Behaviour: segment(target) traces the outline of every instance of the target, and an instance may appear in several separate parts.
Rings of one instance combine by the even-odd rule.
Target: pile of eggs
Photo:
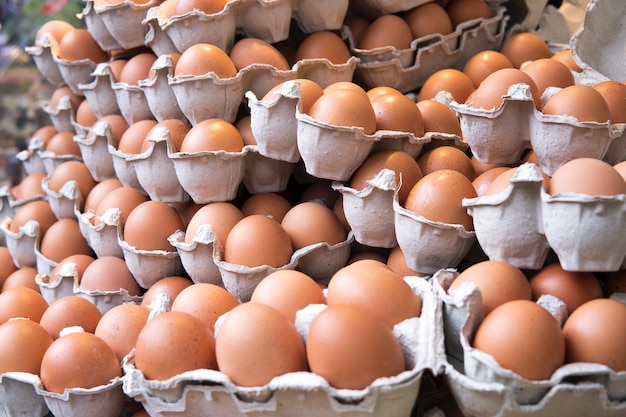
[[[626,85],[617,79],[589,85],[568,49],[554,52],[533,33],[503,35],[508,14],[484,0],[435,2],[386,10],[353,1],[319,5],[320,11],[302,2],[277,2],[259,18],[261,4],[253,1],[166,2],[85,2],[83,30],[55,20],[42,26],[30,52],[43,76],[57,88],[45,107],[52,122],[34,133],[20,156],[28,176],[5,192],[0,226],[7,244],[0,248],[0,332],[3,336],[0,375],[29,384],[37,399],[28,398],[33,414],[89,415],[97,406],[100,415],[158,415],[170,388],[190,380],[225,389],[232,401],[264,403],[268,399],[250,389],[277,385],[271,393],[316,389],[347,404],[378,394],[383,416],[395,390],[409,389],[398,415],[413,415],[423,370],[440,371],[445,361],[444,328],[439,303],[477,287],[480,295],[471,315],[476,324],[472,334],[445,330],[463,350],[492,356],[499,366],[531,381],[545,380],[567,363],[592,362],[622,372],[626,343],[616,340],[596,355],[584,346],[601,336],[585,334],[576,309],[589,309],[596,323],[626,313],[626,307],[611,299],[624,292],[626,169],[624,139]],[[560,322],[536,301],[547,295],[559,300]],[[538,141],[563,136],[571,142],[556,145]],[[427,53],[449,49],[429,66]],[[528,349],[521,364],[512,348]],[[456,53],[445,46],[457,42],[467,46]],[[608,313],[591,310],[605,300]],[[490,43],[475,34],[491,32]],[[83,396],[99,396],[96,405]]]

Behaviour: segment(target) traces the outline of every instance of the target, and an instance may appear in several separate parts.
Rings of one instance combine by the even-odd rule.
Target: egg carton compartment
[[[112,157],[108,150],[108,144],[112,135],[110,123],[106,122],[97,122],[89,132],[88,134],[82,135],[75,135],[74,140],[79,146],[83,162],[96,182],[100,182],[107,179],[115,178],[115,172]]]
[[[518,167],[516,172],[510,181],[508,188],[497,194],[463,200],[463,206],[467,208],[468,214],[472,216],[477,240],[489,259],[507,262],[521,269],[539,270],[544,264],[550,248],[543,230],[543,217],[540,193],[543,186],[543,176],[536,164],[526,163]]]
[[[76,112],[77,109],[73,107],[70,96],[62,96],[59,101],[56,107],[53,110],[49,103],[44,104],[43,109],[50,119],[53,125],[59,132],[70,131],[74,131],[74,126],[72,122],[75,118]]]
[[[362,390],[336,389],[321,377],[309,372],[292,372],[274,378],[266,386],[246,388],[233,384],[226,375],[219,371],[203,369],[186,372],[163,381],[147,380],[139,369],[135,368],[133,351],[124,358],[124,392],[130,397],[141,402],[151,416],[242,416],[252,414],[262,416],[337,416],[341,415],[364,416],[410,416],[415,403],[424,371],[428,369],[438,369],[445,360],[443,356],[443,338],[437,322],[441,320],[441,306],[428,282],[418,277],[404,277],[423,302],[421,317],[408,319],[396,325],[394,331],[402,346],[407,362],[407,370],[393,377],[380,378]],[[295,324],[304,339],[311,320],[324,306],[312,305],[298,312]]]
[[[145,28],[142,23],[146,16],[148,9],[156,5],[160,2],[156,0],[150,0],[144,3],[137,3],[130,0],[126,0],[121,2],[113,4],[109,3],[95,4],[94,10],[101,20],[108,32],[119,44],[124,49],[131,49],[145,45]]]
[[[31,137],[28,143],[28,148],[20,151],[16,154],[16,159],[20,161],[24,170],[27,175],[35,173],[46,173],[46,169],[42,160],[39,151],[45,149],[46,145],[44,139],[40,137]]]
[[[626,124],[615,124],[616,131],[622,131],[621,135],[616,134],[613,140],[611,141],[606,153],[602,159],[606,162],[612,165],[615,165],[620,162],[626,160]]]
[[[69,262],[64,264],[58,269],[56,278],[53,281],[52,272],[48,273],[38,273],[35,277],[35,281],[39,287],[41,294],[48,303],[49,305],[62,297],[74,295],[75,289],[78,285],[77,274],[77,267],[75,263]]]
[[[346,265],[350,257],[352,245],[354,241],[354,235],[350,232],[345,240],[334,245],[331,245],[326,242],[321,242],[306,246],[294,252],[292,258],[296,263],[295,269],[306,274],[322,285],[327,285],[332,276],[340,269]]]
[[[36,261],[36,269],[38,274],[43,274],[50,275],[54,269],[58,264],[58,262],[53,260],[49,258],[40,251],[40,247],[41,241],[36,243],[34,250]]]
[[[10,253],[14,263],[17,268],[28,267],[35,267],[37,263],[37,259],[35,253],[35,247],[41,239],[42,236],[39,224],[36,220],[29,220],[14,233],[11,229],[12,217],[5,217],[0,223],[0,230],[4,233],[5,245]]]
[[[113,81],[112,73],[108,62],[103,63],[98,63],[91,74],[91,79],[78,85],[78,86],[88,103],[94,114],[99,118],[107,115],[116,114],[121,114],[116,95],[112,87]]]
[[[130,125],[138,121],[155,118],[151,111],[144,89],[137,85],[132,85],[122,82],[114,82],[111,87],[114,91],[118,106],[121,114],[129,125]]]
[[[125,49],[110,32],[103,20],[101,15],[95,11],[95,0],[85,0],[83,4],[84,4],[82,11],[77,15],[79,19],[83,20],[87,28],[100,48],[105,51],[108,51]]]
[[[76,209],[80,210],[84,203],[76,181],[69,181],[64,184],[58,192],[49,188],[50,175],[42,179],[42,188],[46,195],[51,208],[57,219],[67,218],[76,219]]]
[[[44,79],[45,79],[53,85],[60,86],[66,83],[55,59],[58,54],[58,42],[54,39],[50,33],[42,33],[39,39],[34,45],[25,47],[25,51],[31,56],[36,67]]]
[[[107,146],[108,151],[112,158],[114,170],[117,178],[119,179],[123,186],[136,189],[146,195],[148,194],[140,183],[138,179],[134,164],[132,160],[135,156],[135,155],[122,152],[115,148],[113,144],[109,142]]]
[[[360,14],[371,19],[388,14],[393,14],[406,11],[424,4],[433,0],[412,0],[408,1],[396,0],[350,0],[350,10],[355,10]]]
[[[49,414],[49,410],[42,396],[37,393],[36,387],[41,387],[41,380],[37,375],[24,372],[7,372],[0,375],[0,413],[7,416],[24,416],[43,417]]]
[[[176,46],[166,32],[161,28],[161,22],[166,20],[162,14],[158,7],[152,7],[147,10],[146,16],[142,22],[145,27],[145,37],[144,41],[145,45],[151,49],[157,56],[166,55],[179,52]]]
[[[118,234],[118,229],[121,229],[121,210],[118,208],[112,208],[104,212],[101,217],[96,218],[95,213],[91,211],[84,213],[77,212],[76,215],[81,233],[98,258],[105,256],[114,256],[119,258],[123,258],[123,252],[119,245],[117,238]]]
[[[257,146],[249,145],[249,149],[246,157],[243,177],[242,182],[249,193],[254,194],[262,192],[281,192],[286,190],[290,179],[295,169],[296,163],[275,159],[262,155]]]
[[[9,186],[2,186],[0,189],[0,219],[4,219],[6,217],[13,217],[15,213],[15,210],[12,205],[13,198],[11,194]]]
[[[194,283],[209,283],[224,287],[220,271],[214,260],[222,258],[222,244],[218,242],[211,225],[207,224],[199,227],[192,239],[190,243],[185,242],[185,232],[181,231],[177,231],[168,237],[168,241],[178,252],[184,270]]]
[[[159,122],[170,119],[186,120],[186,118],[178,105],[174,92],[169,83],[169,77],[173,76],[174,70],[174,64],[171,54],[164,54],[159,56],[150,69],[154,71],[154,76],[138,82],[139,88],[143,91],[150,114],[148,118],[152,118],[152,115]]]
[[[512,372],[502,368],[490,356],[471,347],[469,342],[484,316],[479,288],[472,284],[461,285],[452,295],[446,292],[458,274],[457,270],[439,270],[430,280],[438,297],[442,300],[443,324],[448,362],[445,366],[443,375],[461,411],[466,415],[489,415],[501,417],[516,416],[593,415],[619,416],[623,414],[626,406],[624,402],[624,372],[616,373],[601,365],[586,363],[567,364],[558,369],[547,381],[529,381]],[[551,296],[545,303],[547,308],[559,319],[559,300]]]
[[[72,60],[63,59],[55,56],[52,56],[57,64],[65,84],[71,89],[71,91],[80,96],[84,96],[80,86],[81,84],[88,83],[92,80],[92,73],[98,64],[90,59]]]
[[[123,382],[121,378],[116,378],[106,385],[103,385],[88,389],[78,388],[66,389],[62,395],[45,390],[43,386],[36,386],[36,391],[44,400],[52,415],[57,416],[81,416],[96,415],[104,417],[118,417],[123,409],[124,403],[126,399],[122,387]]]
[[[438,35],[427,36],[413,40],[411,47],[405,50],[398,50],[392,47],[380,48],[376,50],[359,50],[351,37],[351,50],[361,61],[357,67],[356,76],[368,90],[377,86],[391,86],[405,93],[419,89],[430,75],[439,70],[446,68],[462,68],[470,57],[481,50],[490,49],[498,50],[505,36],[508,17],[505,7],[499,7],[493,11],[495,16],[489,19],[477,19],[460,24],[452,34],[442,36]]]
[[[595,83],[608,80],[616,80],[621,81],[626,80],[626,71],[623,64],[623,58],[625,50],[623,40],[626,36],[626,6],[622,2],[615,4],[606,0],[591,0],[587,5],[584,17],[582,28],[575,33],[570,40],[570,46],[574,60],[583,70],[590,83]]]

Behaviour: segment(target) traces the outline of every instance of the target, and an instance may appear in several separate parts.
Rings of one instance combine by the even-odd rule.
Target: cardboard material
[[[171,245],[177,249],[181,262],[184,269],[194,283],[209,283],[224,287],[221,276],[220,270],[214,260],[222,258],[223,249],[221,244],[217,241],[210,224],[200,225],[190,244],[185,242],[185,232],[179,231],[174,232],[168,239]]]
[[[146,32],[145,37],[145,45],[150,48],[159,57],[179,52],[172,40],[161,27],[159,18],[164,19],[158,7],[153,7],[147,10],[146,16],[142,23],[145,27]]]
[[[257,146],[249,145],[245,160],[245,167],[242,182],[247,190],[252,194],[263,192],[280,192],[286,190],[290,179],[295,167],[295,163],[275,159],[262,155]]]
[[[138,190],[147,195],[148,193],[143,188],[138,179],[135,167],[133,162],[134,156],[133,154],[127,154],[117,150],[113,144],[109,141],[107,147],[108,151],[112,158],[114,169],[116,176],[125,187],[130,187]]]
[[[119,109],[126,122],[130,125],[138,121],[149,119],[155,119],[151,111],[144,91],[141,87],[121,82],[116,82],[112,84],[112,88],[115,94]]]
[[[54,39],[50,33],[42,33],[39,40],[34,45],[25,47],[25,50],[32,58],[35,65],[42,76],[49,82],[54,85],[59,86],[66,84],[61,73],[58,65],[54,57],[58,54],[58,42]]]
[[[95,41],[100,47],[102,49],[106,51],[124,49],[114,36],[111,33],[105,24],[100,14],[96,12],[95,7],[96,0],[87,0],[83,2],[84,8],[78,16],[80,18],[84,21],[87,28],[93,36]]]
[[[111,208],[104,213],[99,217],[100,223],[96,225],[95,221],[96,219],[95,213],[91,211],[84,213],[77,213],[77,218],[81,232],[84,237],[98,258],[105,256],[115,256],[123,259],[123,252],[119,245],[117,238],[119,229],[121,228],[121,212],[119,208]]]
[[[76,219],[75,209],[81,210],[83,204],[83,200],[76,181],[72,180],[65,183],[58,192],[50,189],[49,187],[50,175],[42,179],[42,190],[46,193],[50,207],[57,219],[67,218]]]
[[[52,109],[49,103],[44,104],[43,109],[49,117],[52,124],[59,132],[74,131],[72,120],[75,118],[76,110],[72,105],[70,96],[67,95],[60,98],[55,109]]]
[[[154,70],[154,77],[138,81],[138,85],[144,93],[148,108],[151,114],[149,118],[152,116],[159,122],[170,119],[174,119],[187,120],[179,107],[174,93],[169,83],[168,78],[173,75],[174,70],[174,66],[171,54],[158,55],[158,57],[151,69]]]
[[[13,417],[43,417],[48,415],[49,410],[42,396],[37,393],[36,387],[41,387],[41,382],[38,376],[33,374],[22,372],[9,372],[0,375],[0,414]]]
[[[12,221],[12,217],[4,217],[0,223],[0,230],[3,232],[6,246],[10,253],[14,263],[17,268],[26,267],[35,267],[37,263],[37,259],[35,253],[35,247],[41,239],[41,232],[39,224],[36,220],[30,220],[20,227],[18,232],[14,232],[9,229]]]
[[[63,59],[53,55],[53,59],[57,62],[58,67],[65,84],[67,84],[74,93],[81,96],[83,95],[82,91],[79,86],[80,84],[89,83],[92,79],[92,75],[91,75],[97,64],[90,59],[75,60],[75,61]]]
[[[121,114],[116,95],[112,87],[112,73],[108,63],[99,63],[91,73],[92,79],[78,85],[94,114],[99,118],[111,114]]]
[[[106,385],[85,389],[80,388],[66,389],[63,394],[58,394],[47,391],[42,387],[37,387],[36,392],[42,396],[51,413],[56,416],[63,416],[74,417],[92,415],[96,415],[104,417],[118,417],[122,410],[124,405],[125,397],[122,388],[122,378],[116,378]]]
[[[331,245],[326,242],[321,242],[309,245],[294,252],[292,258],[296,263],[295,269],[304,273],[309,276],[322,285],[327,285],[330,279],[338,270],[346,265],[351,255],[351,247],[354,240],[354,235],[350,232],[345,240],[334,245]]]
[[[95,11],[100,17],[104,25],[108,31],[123,49],[131,49],[145,45],[145,29],[142,24],[146,16],[148,9],[158,4],[157,0],[150,0],[144,3],[136,3],[130,0],[126,0],[121,2],[114,4],[104,2],[95,6]]]
[[[88,169],[92,177],[96,182],[100,182],[106,179],[115,178],[115,172],[112,157],[108,150],[108,144],[112,136],[110,123],[106,122],[97,122],[90,130],[88,135],[75,135],[74,140],[78,145],[80,149],[82,160]]]

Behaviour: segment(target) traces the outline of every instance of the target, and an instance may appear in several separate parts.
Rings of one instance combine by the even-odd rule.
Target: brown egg
[[[110,115],[106,115],[100,118],[92,127],[94,130],[98,125],[103,126],[108,126],[110,137],[109,139],[112,146],[117,147],[120,139],[129,127],[129,126],[126,120],[122,115],[118,114],[112,114]]]
[[[217,239],[221,246],[226,242],[227,237],[231,230],[240,220],[244,218],[244,213],[232,203],[228,202],[213,202],[202,206],[194,215],[191,219],[186,229],[185,238],[185,243],[191,243],[196,233],[200,227],[205,224],[210,224]]]
[[[484,162],[477,159],[475,155],[471,155],[471,160],[475,170],[477,176],[493,168],[503,167],[508,168],[512,167],[512,164],[492,163]],[[534,162],[532,161],[528,161],[522,160],[519,164],[526,162]],[[539,165],[535,159],[534,164]]]
[[[176,311],[166,311],[155,316],[147,322],[138,335],[135,348],[135,367],[142,372],[147,379],[154,380],[165,380],[184,372],[199,369],[218,369],[215,354],[215,339],[211,330],[197,318],[187,313]]]
[[[194,125],[185,136],[180,147],[180,152],[189,153],[212,151],[239,152],[243,149],[244,144],[241,135],[235,126],[226,120],[218,118],[212,118],[203,120]]]
[[[514,300],[501,305],[486,315],[476,332],[473,343],[473,347],[490,355],[499,363],[502,368],[510,370],[518,374],[525,379],[533,381],[546,380],[564,363],[565,355],[565,340],[559,324],[555,318],[543,307],[530,300]]]
[[[297,310],[298,311],[311,304],[326,304],[326,299],[321,287],[313,278],[302,272],[294,270],[279,270],[269,274],[259,282],[252,293],[250,301],[269,305],[284,314],[290,321],[295,323]]]
[[[77,220],[70,218],[62,218],[53,223],[43,237],[41,241],[39,249],[40,253],[48,259],[57,263],[69,256],[77,254],[93,255],[93,251],[82,234]]]
[[[335,201],[332,208],[333,211],[338,218],[342,224],[347,234],[351,229],[351,228],[347,221],[343,207],[343,195],[340,195]]]
[[[486,195],[492,195],[499,194],[510,186],[510,181],[516,173],[518,169],[516,166],[512,168],[507,168],[496,177],[493,179],[484,193]],[[547,190],[550,179],[546,174],[542,173],[543,177],[543,181],[542,185],[545,191]]]
[[[179,0],[165,0],[157,6],[159,11],[160,12],[168,19],[169,19],[175,15],[175,8],[178,1]]]
[[[383,320],[391,328],[403,320],[414,317],[420,317],[422,304],[420,299],[402,277],[388,268],[385,263],[380,262],[375,264],[367,261],[357,261],[338,270],[330,279],[326,293],[327,303],[330,306],[344,304],[361,305]]]
[[[587,302],[578,307],[568,318],[563,325],[563,330],[566,346],[566,363],[573,363],[582,362],[603,364],[617,372],[623,372],[626,368],[626,338],[620,328],[626,317],[626,306],[617,300],[602,298],[598,298]]]
[[[454,134],[462,138],[462,132],[460,122],[455,112],[448,106],[438,101],[430,99],[418,101],[416,104],[421,114],[424,125],[424,133],[431,132]]]
[[[208,14],[214,14],[219,12],[223,10],[228,1],[226,0],[176,0],[174,8],[173,15],[178,16],[191,12],[195,10]]]
[[[411,9],[404,14],[404,18],[411,30],[413,39],[417,39],[426,36],[436,34],[445,35],[451,33],[454,29],[451,20],[443,6],[436,2],[427,2]]]
[[[614,165],[614,168],[622,177],[626,182],[626,161],[622,161]]]
[[[154,135],[159,138],[162,135],[168,135],[172,145],[177,152],[180,151],[181,145],[186,135],[191,128],[191,125],[187,122],[177,119],[166,119],[154,125],[145,136],[141,146],[140,153],[146,152],[154,145],[149,139]]]
[[[30,139],[35,138],[39,138],[43,140],[46,144],[58,131],[54,125],[46,125],[39,128],[32,134]]]
[[[424,132],[424,123],[419,109],[414,101],[405,95],[390,93],[392,94],[379,95],[370,99],[376,116],[376,130],[387,130],[411,133],[417,137],[423,136]]]
[[[336,200],[341,194],[340,192],[332,188],[333,183],[331,180],[321,179],[317,179],[305,186],[297,202],[305,202],[310,201],[319,203],[331,208]]]
[[[52,94],[49,102],[49,106],[52,111],[55,111],[63,97],[69,97],[70,103],[72,113],[75,113],[80,104],[84,99],[84,97],[80,96],[72,91],[70,87],[66,85],[62,85],[54,90]]]
[[[58,44],[61,41],[65,34],[74,29],[74,26],[70,23],[64,20],[57,19],[53,19],[46,22],[39,27],[35,36],[35,42],[37,43],[41,41],[44,35],[44,34],[48,34],[54,38]]]
[[[344,25],[349,29],[354,41],[356,45],[359,45],[362,38],[364,32],[369,25],[370,21],[366,18],[362,16],[355,14],[347,14],[344,19]]]
[[[118,178],[108,178],[110,179],[105,179],[97,183],[92,189],[87,196],[84,205],[83,210],[86,214],[90,210],[95,211],[98,205],[105,196],[111,191],[115,189],[124,186]]]
[[[143,143],[149,132],[158,123],[154,120],[142,120],[134,123],[127,128],[119,139],[117,146],[117,149],[124,154],[137,154],[141,153]]]
[[[558,262],[552,264],[545,266],[530,278],[530,282],[533,299],[536,300],[542,295],[547,294],[557,297],[566,304],[569,316],[578,307],[584,303],[592,299],[599,298],[603,296],[602,288],[598,280],[593,273],[586,271],[565,271]]]
[[[184,230],[184,226],[180,217],[176,211],[165,203],[158,201],[149,200],[138,205],[129,213],[125,225],[123,235],[125,242],[139,250],[144,250],[153,251],[158,250],[171,252],[175,250],[168,241],[168,237],[177,230]]]
[[[343,88],[337,88],[339,89],[325,90],[323,95],[313,104],[309,112],[311,117],[323,123],[335,126],[356,127],[362,128],[364,134],[371,135],[376,131],[376,115],[366,92],[360,93],[353,89]]]
[[[470,282],[476,285],[480,291],[485,314],[487,314],[499,306],[509,301],[522,299],[530,301],[532,297],[531,288],[527,278],[521,270],[513,265],[506,262],[500,261],[486,260],[472,265],[460,273],[450,286],[448,291],[452,293],[466,283]]]
[[[406,152],[397,150],[387,150],[374,153],[369,156],[354,173],[350,182],[350,186],[357,190],[362,190],[369,186],[368,181],[373,179],[384,169],[389,169],[394,171],[396,175],[396,180],[399,187],[398,192],[398,201],[403,205],[412,187],[422,178],[422,172],[416,160]]]
[[[467,98],[474,90],[474,85],[470,77],[460,70],[449,68],[445,68],[435,72],[426,79],[419,92],[418,98],[418,102],[423,100],[432,99],[441,91],[446,91],[451,94],[454,100],[459,103],[465,102]]]
[[[49,275],[49,282],[51,283],[60,277],[59,275],[65,267],[65,265],[70,263],[74,264],[76,275],[77,273],[78,283],[80,283],[85,270],[94,260],[95,262],[95,257],[89,255],[83,254],[75,254],[67,257],[61,260],[52,270]]]
[[[4,290],[0,293],[0,324],[5,322],[14,317],[23,317],[34,321],[39,322],[43,314],[48,307],[48,303],[40,293],[30,288],[22,287],[17,287]]]
[[[310,245],[324,242],[332,246],[340,243],[346,241],[346,233],[340,221],[331,209],[322,204],[314,202],[303,202],[295,205],[286,213],[280,224],[289,236],[292,244],[293,250],[297,250]]]
[[[610,110],[610,119],[611,123],[626,123],[626,84],[618,81],[609,80],[601,82],[591,86],[603,96]]]
[[[267,216],[275,220],[280,223],[283,220],[284,216],[293,205],[288,199],[279,194],[271,192],[261,192],[250,196],[245,200],[241,206],[241,210],[245,217],[254,214],[258,214]]]
[[[60,335],[60,331],[67,327],[76,326],[81,326],[85,332],[94,333],[97,325],[102,316],[102,314],[96,306],[90,301],[85,298],[75,295],[68,295],[57,299],[51,303],[42,316],[39,323],[45,328],[53,339],[57,339]]]
[[[94,334],[102,339],[112,348],[120,362],[135,346],[139,334],[147,322],[150,311],[146,308],[135,304],[127,303],[115,306],[102,315],[95,329]]]
[[[125,83],[132,86],[136,86],[140,80],[147,79],[152,66],[158,57],[153,52],[146,52],[144,53],[140,53],[134,56],[127,61],[121,70],[121,71],[117,80],[119,82]]]
[[[314,81],[302,78],[289,81],[290,82],[298,82],[300,89],[300,101],[302,106],[301,111],[308,114],[313,103],[323,94],[323,90],[319,84]],[[284,82],[277,85],[268,91],[263,98],[263,101],[271,102],[277,98],[277,91],[281,89],[285,83]]]
[[[105,341],[91,333],[78,331],[66,334],[55,340],[46,351],[41,362],[41,381],[46,391],[61,394],[68,388],[82,388],[87,389],[109,384],[111,380],[122,376],[121,367],[114,352]]]
[[[51,225],[57,221],[56,216],[52,210],[49,203],[44,200],[37,200],[35,201],[29,202],[19,207],[16,212],[11,221],[9,228],[11,232],[18,233],[20,227],[24,226],[27,222],[32,220],[38,223],[41,237],[45,234]]]
[[[59,192],[65,184],[74,180],[83,201],[86,198],[96,184],[96,182],[91,175],[90,171],[84,163],[80,161],[72,161],[70,160],[59,164],[50,174],[48,185],[51,191]]]
[[[111,291],[116,292],[122,289],[126,290],[130,296],[137,296],[141,294],[141,289],[124,260],[114,256],[102,256],[93,261],[85,270],[82,276],[80,287],[88,291],[103,292]]]
[[[606,273],[602,280],[603,297],[609,298],[615,293],[626,293],[626,269],[621,269],[617,271],[613,271]]]
[[[328,59],[332,64],[341,65],[346,63],[350,59],[351,55],[347,45],[341,37],[332,31],[323,30],[311,33],[307,35],[297,48],[295,58],[296,61],[312,59]]]
[[[486,77],[497,70],[504,68],[513,68],[513,65],[507,56],[496,50],[485,50],[477,53],[470,58],[465,64],[462,71],[471,79],[476,89]]]
[[[464,175],[456,171],[448,169],[441,169],[425,176],[416,183],[407,196],[405,208],[432,221],[453,224],[460,224],[467,230],[473,230],[473,221],[466,208],[462,206],[462,199],[467,198],[473,198],[477,196],[476,192],[470,180]]]
[[[100,48],[100,47],[89,30],[81,28],[75,28],[65,34],[59,43],[58,56],[59,59],[71,61],[78,61],[88,59],[96,63],[105,62],[109,57],[108,53]]]
[[[471,107],[486,109],[499,109],[502,105],[504,96],[508,95],[509,87],[515,84],[525,84],[529,86],[530,90],[535,106],[539,109],[540,103],[540,97],[538,87],[530,76],[524,72],[516,68],[503,68],[492,73],[486,77],[467,102]]]
[[[557,87],[564,88],[575,84],[574,76],[568,67],[559,61],[549,58],[540,58],[522,65],[520,69],[531,77],[537,86],[540,96],[549,87]]]
[[[263,215],[253,214],[242,219],[234,226],[228,236],[224,245],[224,260],[229,263],[243,265],[252,268],[263,265],[267,265],[276,268],[286,265],[290,262],[293,249],[290,237],[280,223],[275,220]]]
[[[371,50],[379,48],[392,47],[399,50],[408,49],[411,43],[414,38],[410,26],[404,19],[397,15],[393,14],[383,14],[372,21],[365,30],[359,44],[359,48],[365,50]]]
[[[423,275],[408,267],[405,255],[400,246],[394,246],[389,253],[386,263],[387,267],[392,271],[398,275],[402,277],[409,276],[423,276]]]
[[[461,23],[476,19],[490,19],[494,15],[485,0],[451,0],[446,3],[445,9],[451,21],[454,28],[455,28]]]
[[[551,58],[559,61],[563,63],[572,71],[579,73],[583,71],[573,58],[570,48],[559,51],[553,54]]]
[[[336,81],[326,86],[323,90],[324,93],[330,92],[334,90],[341,89],[345,89],[352,90],[358,93],[368,95],[368,99],[370,98],[366,91],[363,87],[356,83],[351,81]]]
[[[244,145],[257,145],[257,141],[253,134],[251,127],[251,115],[247,115],[242,117],[236,121],[235,126],[239,132],[242,138]]]
[[[451,146],[440,146],[422,153],[418,158],[417,161],[423,175],[427,175],[435,171],[442,169],[451,169],[459,172],[467,177],[470,181],[474,180],[476,175],[470,157],[458,148]]]
[[[366,92],[369,97],[371,101],[383,95],[388,94],[392,94],[405,95],[401,91],[393,87],[382,85],[371,88]]]
[[[209,328],[213,333],[216,320],[223,314],[231,310],[239,304],[238,300],[224,288],[211,283],[196,283],[186,287],[180,291],[171,305],[171,311],[178,311],[190,314],[197,318]]]
[[[502,45],[500,52],[509,58],[509,59],[515,68],[520,68],[524,62],[544,58],[549,58],[553,55],[545,40],[538,35],[530,32],[520,32],[507,38]]]
[[[21,267],[9,275],[2,284],[1,293],[11,288],[22,287],[29,288],[39,293],[40,293],[40,288],[35,279],[38,272],[35,267]]]
[[[268,65],[280,71],[286,71],[291,68],[283,54],[271,44],[261,39],[255,38],[243,38],[234,43],[230,53],[230,57],[237,71],[249,66],[257,64],[263,64]]]
[[[96,122],[98,118],[91,107],[88,100],[82,100],[79,105],[76,111],[75,119],[76,123],[80,126],[86,127],[91,126]]]
[[[208,43],[198,43],[191,46],[182,53],[175,67],[174,73],[175,77],[188,76],[202,76],[212,72],[219,78],[230,78],[237,75],[237,69],[228,54],[216,46]]]
[[[404,371],[406,366],[401,346],[388,325],[369,310],[357,305],[334,305],[326,308],[312,320],[307,337],[307,358],[311,372],[321,376],[332,386],[339,389],[364,389],[378,378],[394,376]]]
[[[119,225],[123,228],[130,212],[140,204],[149,200],[148,197],[138,190],[131,187],[119,187],[108,193],[99,203],[95,210],[94,224],[96,225],[100,223],[99,217],[103,216],[108,210],[115,208],[120,209]]]
[[[141,304],[144,307],[149,308],[155,295],[161,293],[168,294],[172,302],[182,290],[193,283],[190,279],[182,276],[170,276],[159,279],[143,294]]]
[[[24,372],[39,376],[41,368],[41,362],[45,352],[52,343],[53,339],[41,325],[34,321],[23,318],[14,318],[0,325],[0,339],[2,342],[0,345],[0,374],[4,374],[8,372]]]
[[[487,191],[495,179],[501,174],[511,169],[507,167],[495,167],[489,169],[477,176],[475,178],[472,182],[473,185],[476,190],[478,198],[484,195],[487,195]]]
[[[72,155],[80,157],[81,153],[79,145],[74,141],[74,132],[68,131],[62,131],[57,133],[49,139],[46,145],[46,151],[51,153],[55,155]]]
[[[111,82],[117,82],[120,80],[120,76],[122,69],[128,61],[128,59],[120,58],[116,58],[108,62],[108,67],[110,71]]]
[[[270,382],[273,378],[291,372],[307,371],[307,366],[305,348],[304,343],[293,323],[282,313],[274,308],[262,303],[245,302],[235,307],[227,314],[222,322],[216,335],[216,354],[219,370],[228,376],[237,385],[247,387],[263,386]]]
[[[0,246],[0,287],[8,277],[14,272],[18,269],[14,263],[10,250],[5,246]]]
[[[584,194],[594,196],[612,196],[622,194],[626,194],[626,183],[617,170],[607,163],[601,160],[593,158],[577,158],[562,165],[554,172],[549,183],[548,193],[554,195],[565,193],[571,193]]]

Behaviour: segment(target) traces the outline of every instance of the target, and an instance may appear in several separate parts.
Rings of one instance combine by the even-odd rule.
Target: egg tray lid
[[[469,342],[484,316],[480,290],[473,284],[463,284],[452,294],[448,294],[447,290],[458,274],[457,270],[447,269],[434,274],[431,281],[438,297],[442,300],[443,322],[447,360],[443,374],[462,412],[467,415],[518,416],[604,415],[609,416],[622,415],[626,408],[626,372],[617,373],[602,365],[586,363],[567,364],[558,369],[548,381],[529,381],[510,371],[502,368],[490,356],[471,347]],[[564,303],[550,296],[541,301],[558,318]]]

